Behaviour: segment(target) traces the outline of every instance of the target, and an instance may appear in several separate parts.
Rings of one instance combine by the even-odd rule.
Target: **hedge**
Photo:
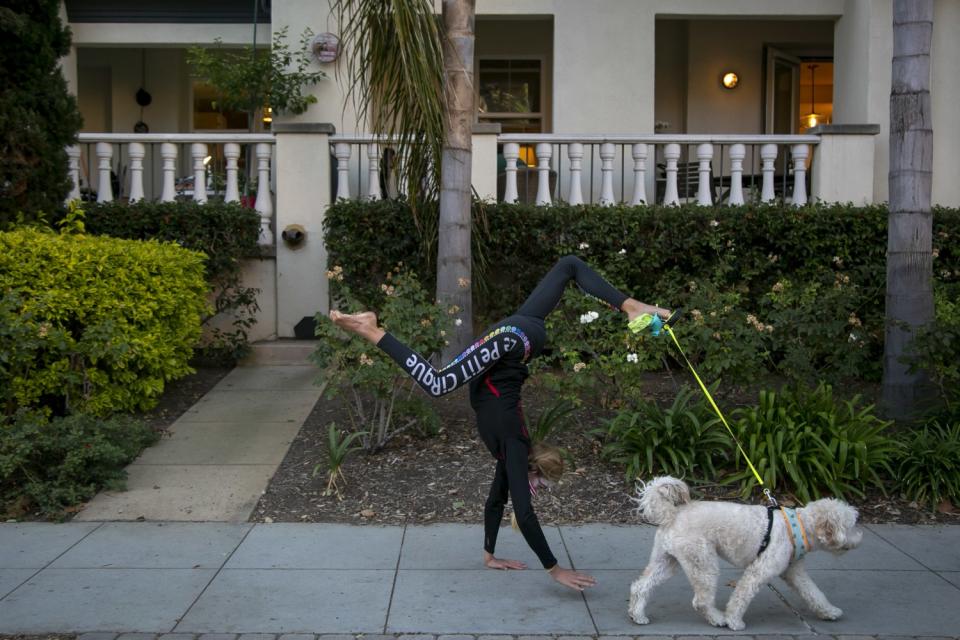
[[[133,241],[77,234],[60,235],[28,228],[0,233],[0,398],[4,415],[11,415],[21,408],[39,408],[59,416],[81,411],[99,415],[151,408],[167,382],[192,371],[187,362],[201,333],[201,318],[207,310],[203,255],[172,243]]]
[[[887,207],[815,204],[797,209],[783,204],[740,207],[658,207],[477,204],[474,213],[474,269],[476,322],[479,327],[514,311],[559,256],[577,254],[632,297],[664,306],[696,309],[704,317],[693,355],[706,357],[711,336],[739,336],[743,331],[719,327],[719,316],[749,327],[776,325],[778,329],[761,343],[744,345],[739,355],[735,337],[710,353],[716,364],[718,356],[730,359],[728,370],[749,372],[759,366],[807,380],[828,369],[868,379],[879,379],[883,336]],[[401,201],[343,201],[331,207],[325,219],[329,265],[342,265],[345,280],[357,294],[370,293],[389,268],[400,261],[420,274],[426,286],[433,287],[435,258],[422,250],[427,244],[417,237],[409,206]],[[960,210],[937,208],[934,213],[934,275],[937,287],[952,292],[960,288]]]

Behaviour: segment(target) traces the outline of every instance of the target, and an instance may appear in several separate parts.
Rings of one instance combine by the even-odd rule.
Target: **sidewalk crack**
[[[398,577],[404,542],[408,524],[404,522],[400,547],[397,560],[393,582],[391,590],[382,634],[386,635],[389,623],[389,619],[392,608],[392,603],[395,592],[396,585]]]
[[[579,592],[584,603],[594,629],[594,635],[597,637],[601,636],[593,614],[586,596],[586,590]],[[569,562],[572,570],[577,570],[562,532],[562,528],[558,525],[556,527]]]

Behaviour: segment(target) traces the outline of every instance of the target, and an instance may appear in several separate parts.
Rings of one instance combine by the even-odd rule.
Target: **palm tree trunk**
[[[438,233],[437,298],[440,303],[455,310],[452,316],[461,322],[455,326],[443,355],[444,361],[463,350],[472,339],[471,208],[472,128],[475,117],[473,76],[475,0],[443,0],[442,13],[446,36],[443,43],[444,70],[447,88],[444,144],[441,159],[440,209]]]
[[[930,91],[930,50],[933,20],[933,0],[893,0],[893,32],[894,48],[890,105],[890,158],[885,351],[884,355],[883,406],[892,418],[905,418],[913,415],[922,396],[925,378],[921,372],[910,373],[902,360],[917,329],[931,322],[933,317],[932,272],[932,223],[931,200],[933,139]]]

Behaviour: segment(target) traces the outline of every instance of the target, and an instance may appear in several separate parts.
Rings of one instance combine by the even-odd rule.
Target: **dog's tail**
[[[681,480],[668,476],[659,476],[646,483],[640,482],[637,487],[637,496],[634,500],[637,504],[640,515],[647,521],[655,525],[663,525],[671,523],[676,515],[679,506],[690,502],[689,487]]]

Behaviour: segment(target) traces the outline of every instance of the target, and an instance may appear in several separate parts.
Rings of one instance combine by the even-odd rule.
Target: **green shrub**
[[[360,442],[365,450],[379,449],[398,433],[413,428],[428,433],[438,430],[438,418],[419,388],[397,364],[377,347],[357,336],[341,331],[326,315],[318,314],[316,334],[318,339],[317,346],[311,358],[321,369],[320,379],[325,382],[328,398],[348,393],[346,405],[351,416],[353,432],[363,432]],[[428,358],[442,348],[450,322],[450,313],[431,301],[432,297],[421,286],[418,279],[399,265],[396,272],[387,272],[380,286],[380,300],[372,307],[378,310],[378,323],[415,351]],[[328,273],[332,291],[332,307],[350,313],[369,309],[368,305],[359,303],[349,287],[342,279],[340,267],[336,266]]]
[[[960,303],[957,298],[960,294],[960,283],[952,285],[940,284],[935,291],[935,318],[933,324],[919,331],[913,343],[907,360],[914,370],[919,369],[925,372],[938,390],[944,416],[960,416]]]
[[[0,419],[0,509],[8,515],[16,517],[21,512],[37,509],[47,516],[56,516],[66,508],[87,500],[103,487],[121,488],[126,475],[124,469],[143,449],[157,440],[159,434],[139,422],[119,417],[107,419],[81,414],[49,420],[40,412],[21,412],[16,415]]]
[[[153,240],[174,242],[186,248],[202,252],[207,256],[205,267],[206,278],[214,294],[213,309],[204,317],[204,324],[223,312],[234,316],[230,332],[212,328],[208,341],[201,347],[201,354],[212,359],[233,363],[249,353],[247,331],[256,322],[254,315],[258,309],[257,296],[260,290],[242,286],[241,279],[242,259],[259,256],[260,217],[256,211],[236,204],[213,201],[203,204],[194,201],[180,202],[153,202],[141,201],[129,203],[115,201],[104,203],[84,203],[84,219],[87,233],[136,240]]]
[[[909,499],[930,507],[934,511],[944,499],[949,499],[955,505],[960,505],[960,420],[950,423],[932,421],[918,429],[905,432],[901,437],[902,448],[899,453],[897,463],[897,488]]]
[[[58,235],[31,229],[0,233],[0,387],[6,416],[21,408],[40,408],[58,415],[86,411],[97,415],[151,408],[167,382],[191,372],[188,362],[201,331],[200,318],[207,309],[202,255],[169,243],[131,241],[81,235]]]
[[[646,401],[629,410],[621,411],[593,434],[603,436],[606,442],[602,451],[603,458],[625,465],[627,482],[662,474],[698,479],[713,479],[717,477],[716,460],[724,460],[730,446],[729,440],[720,421],[691,388],[685,386],[678,393],[670,407],[662,408],[654,401]]]
[[[709,378],[744,379],[770,371],[801,381],[825,380],[839,382],[851,375],[868,380],[879,380],[883,327],[887,211],[884,206],[816,205],[800,208],[778,205],[735,207],[647,207],[486,205],[475,213],[474,242],[475,268],[481,255],[484,268],[474,273],[477,325],[483,325],[512,313],[558,258],[570,253],[580,256],[616,286],[636,298],[666,307],[697,308],[703,315],[703,325],[693,326],[687,317],[677,330],[684,347]],[[403,259],[432,291],[431,256],[426,253],[408,205],[402,201],[340,202],[329,209],[325,222],[327,247],[333,263],[350,265],[344,279],[354,290],[375,293],[371,286],[389,266]],[[960,255],[952,240],[960,236],[960,210],[937,208],[934,213],[934,274],[939,283],[953,285],[960,282]],[[560,322],[575,323],[579,315],[598,307],[581,296],[562,302]],[[652,343],[638,353],[640,366],[658,367],[664,354]],[[572,353],[563,339],[564,328],[555,325],[550,335],[561,353]],[[615,356],[617,351],[609,345],[598,355]],[[775,327],[762,336],[754,324]],[[575,337],[579,327],[566,326],[568,336]],[[396,229],[411,230],[398,235]]]
[[[851,494],[862,497],[867,486],[884,487],[882,473],[893,476],[891,467],[897,450],[896,440],[887,433],[889,424],[874,416],[873,406],[860,406],[858,397],[841,402],[834,399],[831,387],[823,384],[812,390],[804,387],[760,393],[759,405],[734,411],[732,429],[763,479],[765,487],[776,493],[790,493],[805,503],[826,494],[842,498]],[[737,470],[723,481],[737,484],[742,497],[747,498],[758,484],[738,449],[734,458]]]

